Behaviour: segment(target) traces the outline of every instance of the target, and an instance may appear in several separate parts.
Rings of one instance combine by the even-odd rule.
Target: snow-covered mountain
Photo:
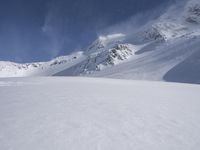
[[[58,76],[92,76],[101,77],[122,78],[131,79],[154,80],[162,80],[179,82],[200,83],[200,14],[200,1],[196,0],[183,0],[170,7],[167,11],[158,18],[148,23],[133,33],[119,33],[101,36],[83,51],[72,54],[68,56],[59,57],[49,62],[26,64],[19,64],[8,62],[0,62],[0,77],[27,76],[49,76],[53,75]]]
[[[0,77],[14,77],[33,76],[49,76],[53,75],[58,72],[62,71],[62,70],[72,66],[77,63],[82,61],[84,58],[82,52],[78,52],[71,54],[72,55],[58,57],[48,62],[29,63],[23,64],[19,64],[11,62],[7,62],[1,61],[0,64]]]

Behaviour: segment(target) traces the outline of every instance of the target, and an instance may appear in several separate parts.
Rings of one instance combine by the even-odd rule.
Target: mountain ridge
[[[153,80],[159,80],[174,81],[173,76],[180,74],[180,70],[176,73],[176,67],[181,64],[186,64],[182,63],[196,54],[194,64],[190,63],[190,67],[194,67],[193,71],[200,64],[199,48],[200,46],[200,2],[196,0],[191,0],[187,1],[184,1],[177,3],[169,8],[165,13],[155,20],[143,27],[138,31],[128,34],[118,33],[101,36],[83,51],[77,52],[70,55],[56,58],[48,62],[22,64],[18,64],[10,62],[0,62],[0,77],[9,77],[32,76],[89,76],[102,77],[121,78],[130,79]],[[184,79],[180,80],[176,79],[175,81],[180,82],[200,83],[200,71],[194,71],[197,77],[193,80]],[[185,72],[188,74],[188,78],[192,78],[189,72],[187,73],[187,66]],[[169,76],[169,72],[173,69],[173,75]]]

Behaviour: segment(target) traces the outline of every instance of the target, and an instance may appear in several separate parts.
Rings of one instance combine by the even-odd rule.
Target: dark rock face
[[[160,33],[160,32],[156,27],[152,27],[152,28],[146,31],[145,32],[145,40],[165,40],[166,37]]]
[[[82,72],[83,74],[88,73],[94,71],[100,71],[104,65],[105,68],[105,66],[114,65],[119,62],[128,59],[133,53],[133,51],[125,44],[117,44],[112,48],[104,51],[100,53],[95,56],[92,56],[88,58],[89,59],[85,61],[84,65],[83,65],[78,69],[82,68],[83,71]]]
[[[196,4],[198,5],[190,6],[188,9],[189,16],[185,19],[189,22],[192,23],[200,23],[200,5]]]

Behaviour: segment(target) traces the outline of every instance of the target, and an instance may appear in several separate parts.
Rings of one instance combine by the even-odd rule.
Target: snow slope
[[[159,82],[130,81],[109,79],[103,79],[52,77],[46,77],[42,78],[14,78],[0,79],[0,150],[64,150],[68,149],[73,150],[92,150],[96,149],[101,150],[144,150],[148,149],[153,150],[199,150],[200,144],[200,116],[199,118],[200,110],[199,105],[200,89],[199,85],[165,83]]]
[[[56,74],[56,76],[77,76],[81,75],[86,76],[104,77],[143,80],[161,80],[179,82],[196,83],[200,83],[200,73],[199,69],[200,63],[200,25],[199,21],[200,17],[199,12],[200,1],[194,0],[187,1],[180,1],[175,5],[171,6],[168,11],[160,16],[159,18],[144,26],[134,33],[126,34],[118,34],[106,36],[95,41],[89,49],[89,51],[100,53],[94,57],[90,57],[84,62],[79,63]],[[126,52],[128,48],[132,55],[126,55],[125,59],[121,59],[120,63],[110,63],[108,60],[109,54],[106,54],[107,57],[102,58],[102,53],[109,52],[113,49],[114,45],[123,45],[126,49],[119,49],[120,52]],[[189,66],[184,62],[189,59],[191,61]],[[179,68],[181,64],[181,72]],[[102,61],[98,61],[99,58]]]
[[[128,61],[115,67],[105,69],[100,72],[96,72],[96,73],[89,75],[92,76],[100,77],[121,78],[131,79],[150,80],[163,80],[163,78],[170,70],[178,65],[184,61],[185,59],[190,58],[194,61],[191,65],[192,69],[193,67],[197,77],[198,78],[192,78],[193,71],[189,71],[187,67],[183,65],[183,68],[188,75],[188,78],[191,78],[189,83],[200,83],[200,73],[198,67],[200,64],[198,59],[194,60],[192,56],[198,57],[199,58],[199,55],[195,56],[194,53],[198,55],[200,44],[200,38],[194,38],[190,39],[183,39],[174,41],[170,41],[165,43],[161,45],[157,44],[156,45],[152,45],[152,51],[150,50],[150,46],[148,46],[148,52],[144,52],[142,51],[146,51],[146,47],[137,52],[140,53],[142,53],[141,54],[134,57]],[[168,81],[172,81],[173,80],[179,82],[185,82],[189,81],[189,80],[178,80],[178,75],[176,79],[172,74],[169,79],[164,78]],[[179,74],[180,79],[182,75],[183,74]],[[192,65],[196,65],[196,68],[194,66]]]

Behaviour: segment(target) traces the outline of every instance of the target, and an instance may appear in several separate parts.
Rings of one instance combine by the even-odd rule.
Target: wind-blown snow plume
[[[42,28],[42,30],[47,37],[48,37],[49,41],[49,43],[47,43],[47,49],[49,49],[49,54],[50,52],[51,57],[56,57],[62,49],[64,45],[64,44],[68,39],[66,35],[65,37],[66,24],[66,20],[64,20],[61,16],[60,18],[58,14],[59,12],[59,6],[54,4],[55,3],[50,3],[49,5],[47,14],[45,18],[44,24]]]
[[[119,33],[128,34],[132,34],[137,31],[145,25],[149,24],[155,20],[156,19],[160,17],[167,9],[170,6],[171,2],[171,1],[167,3],[166,2],[162,5],[156,8],[137,13],[138,14],[135,14],[127,20],[111,26],[107,27],[104,29],[98,32],[99,35],[104,34],[104,35],[109,34]]]

